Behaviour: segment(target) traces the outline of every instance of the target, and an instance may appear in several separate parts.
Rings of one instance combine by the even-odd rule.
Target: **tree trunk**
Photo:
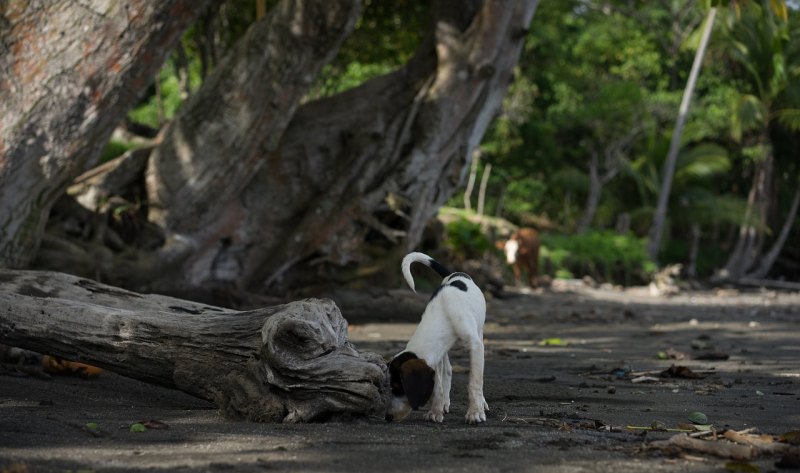
[[[697,280],[697,263],[699,252],[701,233],[701,228],[699,223],[692,223],[690,233],[691,237],[690,244],[690,248],[687,268],[686,273],[690,280]]]
[[[244,312],[239,312],[158,295],[143,295],[62,273],[0,270],[0,342],[32,350],[91,363],[129,377],[177,389],[216,403],[227,415],[258,421],[308,421],[331,415],[347,413],[365,414],[381,413],[389,397],[387,367],[379,355],[358,352],[347,340],[347,323],[333,301],[308,299],[289,304]]]
[[[669,149],[662,174],[662,181],[656,209],[654,214],[649,236],[648,250],[651,260],[657,261],[658,252],[660,248],[674,172],[680,147],[683,127],[687,118],[696,82],[703,60],[715,19],[716,13],[716,7],[711,7],[707,15],[703,32],[683,95]]]
[[[95,163],[113,130],[152,79],[167,53],[207,1],[167,0],[156,2],[100,2],[101,7],[94,9],[81,1],[65,0],[57,2],[13,2],[0,11],[0,102],[4,106],[0,118],[0,266],[23,267],[31,261],[38,247],[49,209],[73,178]]]
[[[472,153],[492,119],[513,76],[528,25],[538,2],[489,0],[477,9],[464,8],[461,2],[443,0],[435,4],[435,31],[405,67],[338,95],[300,105],[278,143],[281,120],[257,117],[247,126],[256,139],[243,135],[246,145],[232,139],[213,145],[217,151],[207,160],[199,160],[200,138],[187,138],[185,152],[169,142],[184,143],[180,125],[176,124],[173,138],[162,146],[177,148],[173,155],[197,157],[200,181],[179,176],[184,169],[171,160],[155,159],[148,172],[148,192],[157,204],[151,215],[176,233],[188,236],[195,253],[180,269],[192,284],[221,280],[241,286],[258,288],[277,281],[289,267],[314,253],[316,262],[348,263],[365,259],[364,237],[371,228],[405,233],[405,249],[417,246],[426,223],[464,180]],[[221,126],[219,113],[190,105],[184,113],[214,135]],[[160,271],[148,274],[142,284],[160,284],[176,280],[175,272],[168,275]],[[292,115],[292,103],[288,99],[278,105],[284,116]],[[299,90],[291,89],[287,94],[299,99]],[[329,1],[315,4],[330,10]],[[203,87],[218,88],[211,80]],[[296,54],[288,46],[282,54]],[[380,221],[388,214],[395,220]],[[201,193],[188,183],[204,188]],[[229,268],[223,274],[215,268]],[[396,222],[398,214],[406,221]]]
[[[599,174],[599,166],[597,152],[593,152],[589,164],[589,187],[583,213],[576,227],[576,232],[580,234],[586,232],[590,226],[596,213],[599,202],[600,195],[602,191],[602,183]]]
[[[409,62],[400,69],[338,95],[298,105],[310,83],[352,27],[358,9],[358,0],[284,0],[256,24],[184,105],[148,161],[145,179],[150,218],[165,228],[162,247],[118,252],[107,247],[87,251],[86,263],[96,264],[89,274],[145,292],[160,292],[188,286],[218,285],[259,290],[266,284],[279,283],[287,270],[302,260],[339,265],[378,257],[374,247],[387,247],[383,241],[372,247],[365,239],[374,229],[396,246],[398,236],[404,239],[401,252],[418,245],[427,222],[463,182],[471,161],[470,157],[492,119],[511,80],[537,0],[464,2],[445,0],[434,2],[432,31]]]
[[[591,225],[596,214],[603,188],[618,174],[619,166],[617,152],[613,147],[609,147],[604,153],[605,158],[604,163],[605,172],[601,177],[599,174],[599,165],[597,153],[593,151],[589,166],[590,184],[583,214],[577,226],[577,233],[584,233]]]
[[[764,241],[767,214],[770,204],[770,193],[769,188],[772,182],[773,166],[773,157],[771,149],[768,145],[765,156],[755,164],[755,169],[752,186],[748,196],[748,202],[743,221],[740,226],[737,242],[725,265],[712,279],[716,281],[730,280],[734,281],[744,276],[759,259]]]
[[[746,275],[746,277],[759,279],[766,277],[783,248],[791,230],[793,227],[800,203],[800,187],[798,187],[795,192],[790,208],[789,212],[779,235],[768,252],[762,257],[758,268]]]
[[[484,170],[479,188],[478,202],[477,209],[477,215],[484,215],[485,206],[486,188],[487,190],[488,181],[491,174],[492,167],[491,163],[487,163]]]
[[[217,236],[211,225],[232,226],[230,202],[246,186],[258,167],[265,164],[262,158],[274,151],[300,100],[321,68],[331,59],[346,36],[351,32],[359,11],[359,0],[285,0],[276,6],[267,18],[253,25],[206,81],[203,86],[180,111],[165,133],[162,144],[154,150],[147,173],[150,219],[164,226],[166,230],[196,238],[200,247],[219,242],[215,239],[207,242],[207,235]]]
[[[464,208],[467,210],[471,210],[471,198],[477,176],[477,171],[481,153],[479,148],[476,148],[472,154],[472,162],[471,162],[469,175],[466,187],[464,194]]]

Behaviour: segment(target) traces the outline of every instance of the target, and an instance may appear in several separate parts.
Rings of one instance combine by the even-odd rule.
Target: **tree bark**
[[[491,163],[487,163],[485,167],[483,172],[482,177],[479,188],[477,211],[477,215],[483,215],[485,208],[485,201],[486,193],[489,177],[491,174],[492,167]]]
[[[599,202],[600,195],[602,191],[602,185],[598,170],[599,165],[598,162],[597,153],[593,151],[589,164],[589,187],[586,201],[584,206],[584,210],[577,224],[576,233],[585,233],[593,221]]]
[[[577,233],[583,233],[587,231],[591,225],[596,214],[603,188],[607,184],[618,174],[619,166],[619,157],[614,155],[617,153],[613,146],[604,151],[604,163],[605,173],[601,176],[599,173],[600,166],[597,152],[593,150],[589,164],[589,171],[590,183],[583,213],[577,225],[576,230]]]
[[[248,287],[274,283],[295,263],[315,253],[317,260],[340,264],[365,260],[364,236],[383,215],[400,216],[404,222],[381,222],[392,229],[405,232],[404,250],[417,246],[426,223],[464,180],[472,152],[498,108],[520,54],[526,30],[538,2],[534,0],[509,2],[490,0],[474,11],[446,1],[438,3],[435,33],[404,68],[335,96],[321,99],[299,107],[275,151],[269,155],[233,206],[244,217],[226,230],[232,241],[226,256],[238,269],[236,283]],[[203,280],[214,273],[207,264],[218,256],[219,247],[208,247],[190,272]]]
[[[774,160],[771,147],[765,144],[767,150],[765,156],[755,164],[755,168],[752,185],[749,193],[747,207],[739,232],[737,242],[724,267],[716,273],[712,279],[714,281],[736,280],[743,277],[758,262],[764,242],[764,238],[767,225],[767,215],[770,204],[770,188],[772,181]],[[762,142],[768,143],[768,138],[764,137]]]
[[[95,163],[113,130],[136,100],[140,91],[150,83],[167,53],[208,0],[168,0],[157,2],[100,2],[98,8],[76,0],[56,2],[12,2],[0,11],[0,103],[3,107],[0,121],[0,266],[23,267],[31,261],[38,247],[49,209],[73,178]]]
[[[701,39],[682,98],[667,157],[663,168],[661,185],[656,209],[654,214],[649,236],[648,252],[652,261],[657,261],[658,252],[660,248],[663,230],[665,222],[674,173],[681,142],[682,133],[688,114],[695,86],[714,24],[716,13],[716,7],[711,7],[706,17],[705,25]]]
[[[246,186],[258,167],[264,164],[263,157],[272,153],[301,99],[322,67],[331,59],[346,36],[351,32],[359,11],[359,0],[285,0],[276,6],[268,17],[254,24],[210,76],[199,91],[182,108],[166,132],[162,144],[155,149],[147,173],[148,198],[151,220],[164,226],[166,230],[196,238],[199,246],[218,243],[217,239],[206,241],[206,234],[216,235],[213,225],[232,226],[229,203]]]
[[[385,407],[389,393],[386,364],[379,355],[358,352],[347,340],[347,323],[333,301],[308,299],[284,305],[244,312],[239,312],[163,296],[143,295],[62,273],[0,270],[0,342],[32,350],[90,363],[132,378],[181,390],[215,403],[229,416],[259,421],[308,421],[332,415],[380,413]]]
[[[259,290],[280,280],[287,270],[301,261],[339,265],[379,258],[364,240],[372,229],[395,244],[403,237],[402,251],[417,246],[427,223],[464,180],[475,148],[497,110],[511,80],[537,0],[436,1],[433,6],[434,20],[431,33],[405,67],[338,95],[297,106],[311,80],[349,32],[357,9],[357,1],[285,0],[259,21],[185,104],[148,161],[146,183],[150,217],[165,228],[166,243],[155,251],[116,254],[96,272],[105,280],[146,292],[168,291],[174,287],[213,285]]]
[[[475,183],[477,175],[477,170],[480,159],[480,151],[477,147],[472,154],[472,162],[470,166],[470,170],[466,187],[464,194],[464,208],[467,210],[471,210],[471,198]]]
[[[758,279],[766,277],[776,260],[782,250],[794,224],[797,213],[800,206],[800,187],[798,187],[795,192],[789,211],[781,231],[769,251],[761,257],[761,260],[757,268],[746,275],[747,278],[753,278]]]

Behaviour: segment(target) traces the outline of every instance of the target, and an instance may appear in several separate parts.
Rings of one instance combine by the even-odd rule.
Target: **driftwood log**
[[[380,413],[389,397],[386,363],[376,354],[358,351],[347,341],[347,323],[334,303],[324,299],[308,299],[268,308],[240,312],[158,295],[143,295],[63,273],[0,269],[0,343],[90,363],[128,377],[177,389],[213,402],[229,416],[257,421],[310,421],[334,415]]]

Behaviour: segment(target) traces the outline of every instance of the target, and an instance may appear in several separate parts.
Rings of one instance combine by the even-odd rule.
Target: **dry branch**
[[[368,414],[380,412],[388,397],[387,367],[377,354],[358,352],[347,340],[347,322],[331,300],[308,299],[279,306],[240,312],[158,295],[143,295],[62,273],[6,270],[0,270],[0,343],[87,362],[135,379],[178,389],[215,403],[228,415],[258,421],[307,421],[342,413]]]

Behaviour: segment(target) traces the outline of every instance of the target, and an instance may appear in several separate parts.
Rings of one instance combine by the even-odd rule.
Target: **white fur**
[[[470,353],[470,372],[468,388],[469,404],[465,418],[468,423],[485,422],[488,407],[483,394],[483,379],[484,359],[483,328],[486,312],[486,306],[483,294],[471,279],[462,275],[452,274],[443,279],[442,284],[446,286],[457,280],[463,282],[467,288],[466,292],[454,286],[444,287],[428,304],[417,328],[407,344],[405,351],[412,352],[425,361],[435,372],[434,389],[426,418],[435,422],[442,422],[444,413],[449,412],[452,369],[447,352],[459,341]],[[422,253],[411,253],[403,259],[401,269],[409,286],[414,290],[414,282],[410,272],[410,265],[414,262],[420,262],[429,266],[432,258]],[[397,419],[405,416],[406,412],[397,412]]]
[[[514,239],[510,239],[506,241],[504,246],[504,250],[506,258],[508,264],[513,265],[516,261],[519,248],[519,242]]]

